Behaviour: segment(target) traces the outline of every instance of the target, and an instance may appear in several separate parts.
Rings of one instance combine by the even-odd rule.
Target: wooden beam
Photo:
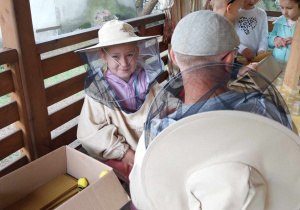
[[[267,15],[267,16],[274,17],[278,17],[282,15],[282,13],[281,12],[273,11],[266,11]]]
[[[72,95],[81,91],[85,88],[84,87],[85,73],[78,75],[66,80],[62,82],[49,87],[46,89],[47,101],[47,106],[49,106]]]
[[[28,163],[28,159],[27,159],[26,155],[22,155],[17,159],[15,160],[3,169],[1,170],[0,171],[0,178],[5,175],[6,175],[11,172],[19,168],[20,168]]]
[[[283,85],[290,93],[299,92],[300,88],[299,84],[300,74],[300,55],[299,51],[300,47],[300,17],[296,22],[293,39],[290,50],[289,58],[288,59],[284,78]]]
[[[8,71],[1,72],[0,75],[0,97],[4,95],[15,91],[14,85],[13,83],[12,74],[10,70],[6,70]]]
[[[48,78],[64,72],[80,66],[82,65],[82,63],[79,56],[74,52],[73,51],[71,52],[65,53],[60,55],[49,58],[46,59],[42,61],[42,65],[43,73],[44,77],[42,78],[46,79]]]
[[[67,106],[62,108],[59,110],[53,113],[49,116],[50,120],[50,129],[53,130],[58,127],[71,120],[79,115],[81,111],[84,99],[84,96],[78,100],[70,105]]]
[[[4,48],[0,48],[0,65],[4,64],[9,63],[17,62],[18,61],[18,57],[17,52],[15,49]]]
[[[44,42],[37,44],[37,53],[40,54],[50,51],[65,47],[72,45],[77,44],[81,42],[86,41],[93,39],[98,38],[98,31],[100,28],[100,26],[92,28],[74,32],[58,36],[54,39]],[[163,13],[157,13],[159,14],[154,14],[131,19],[125,20],[124,21],[130,24],[134,27],[138,27],[139,26],[144,25],[165,19],[165,14]]]
[[[14,101],[10,103],[1,107],[0,108],[0,129],[13,123],[19,120],[18,106],[16,101]]]
[[[51,146],[53,150],[54,150],[64,145],[67,145],[71,143],[77,139],[76,133],[78,125],[75,125],[63,133],[52,140],[52,146]]]
[[[51,139],[49,127],[48,128],[49,123],[45,91],[44,86],[40,57],[37,53],[33,30],[29,0],[0,0],[0,12],[1,16],[0,21],[4,46],[9,48],[16,49],[18,53],[21,82],[25,97],[26,107],[27,118],[30,123],[30,135],[36,146],[36,155],[41,156],[50,152],[50,143]]]
[[[5,158],[15,152],[24,147],[24,142],[22,130],[21,131],[20,129],[16,131],[3,139],[0,140],[0,160],[4,159]]]

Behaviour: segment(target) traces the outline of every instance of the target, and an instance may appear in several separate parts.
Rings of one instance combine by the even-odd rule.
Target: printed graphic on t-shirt
[[[243,16],[239,18],[239,20],[238,24],[239,28],[243,30],[247,36],[254,28],[255,28],[257,24],[257,20],[256,17],[249,17],[251,18],[243,17]]]

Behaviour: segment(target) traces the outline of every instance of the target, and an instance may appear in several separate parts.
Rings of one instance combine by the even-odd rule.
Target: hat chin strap
[[[124,67],[126,66],[124,66],[119,62],[116,60],[110,55],[109,54],[105,49],[106,48],[102,48],[108,56],[108,57],[118,64],[119,65]],[[136,54],[136,46],[135,49],[134,54],[128,63],[128,66],[130,64]]]

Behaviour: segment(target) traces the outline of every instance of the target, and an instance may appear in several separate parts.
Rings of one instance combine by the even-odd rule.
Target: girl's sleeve
[[[237,47],[239,48],[238,51],[239,54],[243,54],[242,53],[246,48],[248,48],[248,47],[242,44],[241,44]]]
[[[267,51],[268,49],[268,27],[267,16],[265,12],[264,12],[262,16],[262,28],[260,36],[261,38],[259,45],[258,51],[262,50]]]
[[[278,26],[279,25],[275,23],[274,27],[272,31],[269,35],[268,40],[268,44],[270,48],[274,48],[275,47],[274,42],[274,40],[277,36]]]
[[[97,159],[101,160],[110,159],[122,159],[124,155],[127,151],[129,147],[124,137],[120,135],[118,135],[118,131],[115,125],[108,123],[106,119],[104,105],[100,104],[86,95],[79,119],[77,133],[77,137],[79,141],[82,145],[85,150],[92,156]]]

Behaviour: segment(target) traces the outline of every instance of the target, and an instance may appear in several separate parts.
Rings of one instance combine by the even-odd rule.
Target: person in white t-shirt
[[[235,20],[235,29],[240,39],[241,44],[239,46],[239,53],[243,56],[249,61],[253,59],[257,55],[267,53],[268,45],[268,32],[267,15],[265,11],[255,6],[255,4],[260,0],[244,0],[243,5],[238,14]]]

